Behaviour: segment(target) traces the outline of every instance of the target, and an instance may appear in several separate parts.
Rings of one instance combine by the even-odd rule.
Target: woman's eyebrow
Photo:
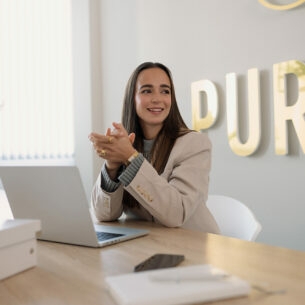
[[[154,86],[150,84],[145,84],[141,86],[140,85],[140,89],[145,88],[146,87],[151,88]]]
[[[140,89],[147,88],[151,88],[155,87],[151,84],[145,84],[141,86],[140,85]],[[162,88],[166,88],[171,89],[170,85],[165,84],[161,84],[160,87]]]
[[[160,87],[165,88],[171,89],[170,85],[165,84],[161,84]]]

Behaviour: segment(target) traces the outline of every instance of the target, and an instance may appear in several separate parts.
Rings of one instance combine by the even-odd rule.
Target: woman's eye
[[[171,93],[170,90],[166,89],[162,91],[163,94],[167,94],[167,95]]]
[[[152,93],[151,92],[151,90],[149,89],[145,89],[144,91],[143,89],[141,93],[146,94]]]

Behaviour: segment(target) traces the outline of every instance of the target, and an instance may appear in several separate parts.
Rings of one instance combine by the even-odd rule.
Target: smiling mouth
[[[147,108],[148,111],[155,113],[159,113],[163,111],[165,109],[161,108]]]

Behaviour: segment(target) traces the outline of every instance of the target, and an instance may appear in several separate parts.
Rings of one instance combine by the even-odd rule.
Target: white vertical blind
[[[39,159],[60,159],[73,157],[74,149],[72,87],[71,13],[71,5],[70,0],[0,0],[0,160]]]

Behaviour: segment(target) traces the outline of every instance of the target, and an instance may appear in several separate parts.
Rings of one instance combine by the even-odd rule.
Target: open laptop
[[[0,177],[13,214],[14,218],[21,218],[40,219],[42,228],[38,239],[64,243],[95,247],[101,247],[142,236],[147,235],[149,231],[145,230],[120,226],[102,225],[94,224],[90,211],[78,168],[74,166],[21,166],[0,166]]]

